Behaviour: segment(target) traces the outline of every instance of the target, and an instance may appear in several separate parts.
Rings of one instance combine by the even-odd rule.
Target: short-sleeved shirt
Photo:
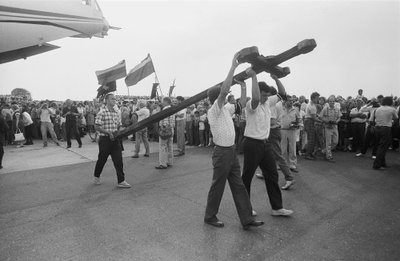
[[[101,127],[104,131],[109,132],[113,132],[117,131],[119,126],[122,125],[121,120],[120,114],[118,110],[110,110],[107,106],[102,108],[101,109],[97,114],[95,120],[95,124]],[[108,135],[104,133],[100,133],[100,136],[108,136]]]
[[[28,126],[34,123],[33,122],[33,121],[29,113],[25,111],[25,112],[22,113],[22,121],[24,126]]]
[[[229,112],[231,116],[231,118],[234,117],[235,112],[236,108],[235,104],[228,103],[224,105],[224,106]]]
[[[255,139],[263,140],[268,139],[270,131],[271,117],[271,112],[270,107],[275,106],[279,99],[277,95],[269,96],[267,100],[264,104],[260,103],[254,110],[251,105],[251,100],[247,102],[245,110],[246,110],[246,114],[247,118],[244,136]]]
[[[375,118],[376,126],[392,127],[392,120],[397,119],[398,117],[395,108],[388,106],[382,106],[378,108],[377,108],[375,112]]]
[[[294,123],[300,123],[300,115],[296,108],[292,108],[294,107],[287,109],[289,108],[284,107],[282,108],[281,123],[281,128],[284,129],[290,129],[291,124]]]
[[[355,108],[351,109],[350,113],[350,117],[352,114],[362,113],[367,115],[369,113],[367,112],[362,112],[364,111],[360,108],[359,110],[356,106]],[[366,122],[366,118],[362,118],[356,117],[353,118],[351,117],[351,122],[354,123],[364,123]]]
[[[311,119],[313,118],[312,115],[316,115],[317,113],[317,108],[315,104],[312,104],[311,102],[307,104],[305,111],[305,118],[307,119]]]
[[[210,125],[211,132],[213,136],[213,141],[216,145],[225,147],[229,147],[234,145],[235,139],[235,133],[234,124],[230,113],[224,105],[221,109],[218,105],[217,99],[212,106],[208,111],[208,121]]]
[[[55,111],[53,109],[49,108],[47,109],[41,109],[40,116],[40,121],[43,122],[51,122],[51,120],[50,116],[53,114],[55,114]]]
[[[328,121],[332,121],[336,122],[340,119],[341,115],[341,114],[340,110],[335,107],[334,108],[330,108],[329,106],[323,108],[320,114],[321,117],[327,119]]]
[[[135,113],[138,115],[138,122],[139,122],[149,117],[150,115],[150,113],[149,108],[148,110],[145,106],[144,108],[142,108]]]
[[[176,114],[176,121],[185,120],[186,122],[186,115],[187,109],[185,109],[187,108],[183,109]],[[183,113],[183,117],[178,117],[178,115],[182,115]]]

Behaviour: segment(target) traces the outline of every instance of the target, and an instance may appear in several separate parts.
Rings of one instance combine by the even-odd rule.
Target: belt
[[[235,147],[235,145],[229,146],[224,146],[216,145],[215,143],[215,147],[223,149],[230,149]]]
[[[269,141],[266,139],[261,139],[263,140],[257,139],[256,139],[248,137],[245,136],[245,139],[249,139],[248,140],[257,142],[265,144]]]
[[[375,126],[375,128],[391,128],[393,127],[385,126]]]

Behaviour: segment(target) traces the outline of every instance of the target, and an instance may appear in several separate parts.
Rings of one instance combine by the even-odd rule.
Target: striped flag
[[[126,69],[125,60],[123,60],[116,65],[107,69],[103,70],[100,70],[95,72],[98,79],[98,83],[101,85],[106,85],[106,84],[117,80],[122,78],[126,76]]]
[[[130,71],[125,79],[125,82],[127,86],[131,86],[136,84],[141,80],[145,78],[151,74],[155,71],[152,60],[150,56],[150,54],[148,54],[148,56],[141,63],[136,66]]]

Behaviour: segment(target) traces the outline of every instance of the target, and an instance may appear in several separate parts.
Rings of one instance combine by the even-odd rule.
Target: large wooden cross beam
[[[278,65],[290,59],[302,54],[305,54],[312,51],[316,46],[316,41],[313,39],[307,39],[300,42],[292,48],[278,55],[265,57],[259,54],[257,48],[255,47],[246,48],[242,50],[244,55],[239,58],[243,62],[247,62],[251,64],[254,71],[258,74],[262,72],[273,74],[280,78],[284,77],[291,73],[289,67],[280,67]],[[116,138],[120,138],[124,136],[127,136],[149,125],[159,121],[186,108],[195,103],[207,98],[207,93],[209,89],[222,86],[222,82],[201,92],[196,95],[189,98],[177,105],[157,113],[120,131],[116,134]],[[244,71],[234,76],[235,80],[243,81],[249,78],[245,71]]]

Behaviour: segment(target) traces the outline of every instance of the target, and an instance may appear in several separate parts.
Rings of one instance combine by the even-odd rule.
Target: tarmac
[[[211,156],[212,148],[187,147],[186,154],[175,159],[174,166],[165,170],[156,170],[158,155],[158,143],[151,142],[151,153],[149,157],[132,158],[133,143],[125,140],[124,167],[127,181],[133,185],[131,189],[116,189],[116,174],[110,159],[102,174],[102,185],[93,185],[93,172],[98,150],[97,145],[85,138],[83,148],[78,148],[75,140],[70,150],[65,149],[65,142],[60,148],[50,143],[48,148],[42,148],[42,141],[36,140],[34,145],[20,148],[10,146],[5,148],[4,169],[0,170],[0,260],[228,260],[400,260],[400,157],[398,152],[388,151],[387,162],[391,167],[383,171],[373,170],[371,157],[356,158],[353,153],[339,152],[335,154],[336,164],[321,160],[307,161],[300,157],[295,187],[288,191],[282,191],[285,208],[295,210],[293,216],[286,218],[272,216],[264,182],[254,177],[251,198],[254,209],[258,212],[257,219],[265,221],[265,225],[245,232],[240,225],[229,187],[227,184],[218,217],[225,223],[225,228],[215,228],[203,223],[206,199],[212,176]],[[285,183],[281,174],[280,183]]]

